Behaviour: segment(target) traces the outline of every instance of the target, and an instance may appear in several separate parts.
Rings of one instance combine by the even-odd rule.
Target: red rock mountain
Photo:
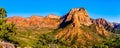
[[[71,11],[69,13],[62,17],[63,21],[63,23],[66,22],[71,22],[72,21],[74,26],[80,26],[81,24],[88,25],[92,24],[92,23],[89,16],[88,15],[85,9],[83,8],[73,8],[75,9],[71,9]]]
[[[114,24],[111,23],[102,18],[98,18],[100,19],[91,19],[92,23],[97,25],[101,25],[104,26],[105,29],[110,32],[114,32]]]
[[[69,13],[68,13],[62,17],[61,17],[51,14],[45,17],[39,16],[31,16],[30,18],[16,17],[18,16],[8,18],[7,21],[7,23],[11,23],[11,22],[15,23],[18,27],[36,27],[40,28],[44,27],[53,28],[59,28],[54,32],[58,32],[57,33],[55,36],[56,39],[66,40],[67,41],[71,44],[73,40],[77,41],[79,43],[87,43],[87,41],[88,40],[96,41],[102,41],[99,39],[95,39],[98,38],[103,38],[100,36],[102,36],[106,37],[110,35],[111,34],[107,32],[109,31],[105,30],[109,27],[106,28],[106,26],[112,26],[112,24],[108,23],[105,19],[99,18],[101,19],[91,19],[88,14],[86,10],[83,8],[75,8],[71,9]],[[86,41],[84,38],[83,40],[83,36],[87,38],[85,39],[87,39]],[[92,36],[95,35],[97,36]]]
[[[113,27],[115,26],[111,23],[110,23],[104,19],[102,18],[98,18],[100,19],[94,19],[90,20],[93,22],[91,23],[98,24],[102,24],[104,26],[109,26]]]
[[[73,39],[74,40],[78,42],[79,43],[83,42],[81,43],[87,43],[87,42],[84,38],[83,40],[83,36],[86,37],[87,40],[99,41],[101,40],[96,40],[95,38],[97,37],[93,36],[93,34],[97,36],[101,36],[100,35],[105,36],[105,37],[110,35],[110,33],[108,33],[108,32],[104,27],[102,24],[96,25],[98,24],[95,25],[93,25],[98,22],[95,21],[92,21],[91,19],[87,13],[87,11],[83,8],[75,8],[71,10],[69,10],[71,11],[60,19],[62,19],[62,23],[60,25],[60,27],[59,27],[57,35],[54,37],[57,39],[61,39],[67,41],[68,41],[68,43],[72,44]],[[97,21],[99,22],[97,23],[101,22],[102,21]],[[63,30],[61,31],[59,31],[60,30],[61,29]],[[94,23],[92,22],[96,22]],[[103,37],[99,37],[101,38]]]
[[[86,10],[83,8],[74,8],[70,10],[71,11],[64,16],[62,17],[56,16],[58,15],[51,14],[45,17],[39,16],[35,16],[35,15],[28,18],[25,18],[17,16],[12,17],[8,18],[7,19],[7,23],[11,23],[11,22],[15,23],[18,27],[36,27],[41,28],[42,27],[57,28],[59,26],[60,27],[64,27],[72,22],[72,26],[77,27],[81,26],[82,25],[87,25],[88,26],[92,24],[101,25],[103,25],[105,29],[106,29],[112,32],[113,31],[115,31],[108,28],[110,28],[110,27],[114,29],[114,27],[115,25],[106,21],[106,20],[102,18],[96,19],[91,19],[88,14]]]
[[[51,14],[53,15],[49,15],[45,17],[39,16],[32,16],[28,18],[25,18],[17,16],[12,17],[8,18],[7,19],[7,23],[11,23],[12,22],[16,24],[16,26],[21,27],[41,27],[39,28],[44,27],[56,28],[58,25],[59,24],[60,24],[59,18],[61,17]]]

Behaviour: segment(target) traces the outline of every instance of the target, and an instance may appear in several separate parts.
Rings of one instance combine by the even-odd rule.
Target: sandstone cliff
[[[35,27],[42,28],[43,27],[54,28],[58,27],[58,26],[60,22],[59,18],[61,17],[54,15],[49,15],[45,17],[39,16],[32,16],[28,18],[25,18],[17,16],[12,17],[8,18],[7,17],[7,22],[8,24],[12,22],[15,23],[17,27],[31,27],[31,28]]]
[[[79,43],[87,43],[86,39],[89,40],[96,41],[101,41],[100,37],[101,39],[102,37],[100,36],[106,37],[110,35],[110,32],[109,34],[107,30],[106,32],[106,30],[102,24],[101,25],[101,20],[97,21],[99,22],[93,21],[92,22],[88,14],[84,8],[73,8],[75,9],[71,9],[70,12],[61,18],[62,19],[62,23],[61,23],[59,28],[58,31],[57,35],[54,37],[57,39],[65,40],[69,42],[68,43],[72,44],[72,42],[73,40],[78,42]],[[85,40],[84,38],[83,40],[83,36],[86,38]],[[100,38],[98,40],[94,38]],[[105,24],[106,24],[106,22],[102,22]],[[96,35],[98,37],[95,37]],[[93,36],[94,34],[95,36]]]

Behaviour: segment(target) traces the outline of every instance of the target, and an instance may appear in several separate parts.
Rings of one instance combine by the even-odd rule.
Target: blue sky
[[[120,0],[0,0],[0,7],[4,7],[6,9],[8,13],[8,17],[14,16],[18,16],[29,17],[33,15],[36,15],[45,16],[49,14],[55,14],[61,16],[62,16],[68,12],[70,12],[68,11],[72,8],[78,8],[82,7],[86,8],[87,11],[91,18],[96,18],[94,19],[99,18],[104,18],[110,22],[120,22]]]

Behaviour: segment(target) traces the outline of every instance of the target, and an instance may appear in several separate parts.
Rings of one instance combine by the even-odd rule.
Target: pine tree
[[[6,24],[6,21],[7,13],[4,8],[0,8],[0,39],[5,40],[11,35],[14,35],[15,33],[16,28],[14,23],[8,24]]]
[[[2,19],[7,17],[7,14],[5,13],[7,13],[4,8],[0,8],[0,18],[2,18]]]

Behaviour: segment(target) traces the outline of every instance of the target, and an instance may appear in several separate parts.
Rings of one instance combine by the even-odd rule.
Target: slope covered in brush
[[[111,35],[107,30],[105,30],[104,26],[103,26],[100,24],[97,25],[91,22],[90,18],[87,13],[85,9],[83,8],[75,8],[71,10],[67,15],[63,16],[63,21],[60,25],[59,29],[55,31],[57,32],[55,38],[58,39],[62,40],[67,42],[69,46],[70,45],[75,44],[76,45],[77,43],[78,46],[82,44],[83,45],[92,45],[92,43],[99,42],[103,40],[104,39],[105,39]]]
[[[61,18],[57,16],[52,14],[53,15],[49,15],[45,17],[37,16],[31,16],[30,18],[16,17],[12,17],[7,19],[6,22],[7,24],[8,22],[8,24],[12,22],[16,25],[18,29],[15,31],[15,35],[9,36],[9,38],[6,38],[6,41],[12,43],[17,47],[21,47],[22,48],[26,47],[29,48],[29,47],[34,48],[110,48],[108,47],[115,48],[119,48],[120,44],[119,45],[120,40],[119,33],[118,35],[111,33],[114,29],[115,26],[112,24],[108,22],[104,19],[100,18],[101,19],[91,19],[88,14],[86,10],[83,8],[74,8],[69,11],[71,12],[69,12],[65,15],[61,17]],[[118,25],[116,25],[116,28],[119,29]]]

